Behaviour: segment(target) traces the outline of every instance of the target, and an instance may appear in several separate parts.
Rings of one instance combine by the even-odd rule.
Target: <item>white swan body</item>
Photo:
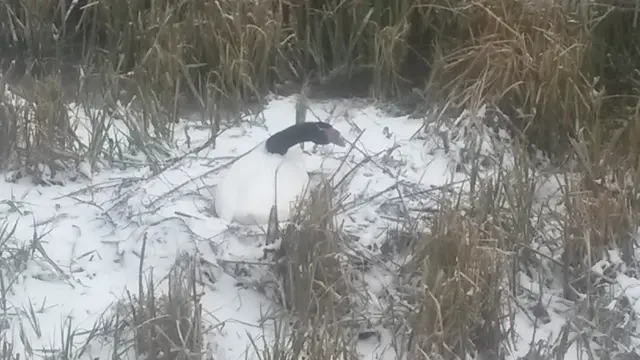
[[[268,153],[263,144],[234,163],[216,190],[216,211],[219,217],[229,222],[234,221],[245,224],[267,224],[272,205],[276,203],[278,211],[278,220],[285,220],[289,218],[291,206],[304,191],[309,180],[309,176],[304,168],[293,159],[274,154]],[[276,183],[277,185],[277,204],[276,199]]]
[[[344,142],[340,134],[328,124],[322,123],[305,123],[295,125],[274,135],[265,142],[232,164],[230,168],[216,187],[215,202],[215,207],[218,217],[229,222],[236,222],[249,225],[262,224],[268,224],[271,208],[275,203],[277,207],[278,221],[287,221],[291,214],[291,208],[296,205],[299,197],[304,194],[309,181],[309,176],[299,154],[286,153],[288,149],[295,144],[305,141],[311,141],[321,144],[333,143],[344,147]]]

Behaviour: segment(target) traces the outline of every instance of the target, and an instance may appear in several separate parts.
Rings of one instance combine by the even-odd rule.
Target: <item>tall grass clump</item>
[[[590,77],[597,80],[598,104],[595,114],[597,121],[584,133],[584,139],[587,143],[587,147],[593,157],[600,157],[603,152],[614,150],[608,157],[615,156],[617,160],[627,159],[625,167],[635,163],[632,168],[637,170],[637,159],[631,160],[637,154],[638,114],[640,95],[640,34],[637,30],[640,25],[640,8],[631,3],[617,2],[602,4],[591,4],[589,22],[591,41],[587,58]]]
[[[500,106],[525,133],[540,147],[547,150],[557,150],[565,144],[568,135],[574,134],[580,126],[579,122],[587,121],[593,108],[590,97],[591,83],[582,73],[589,40],[588,31],[572,14],[553,1],[534,2],[522,0],[511,1],[497,0],[483,0],[456,7],[457,14],[439,44],[431,91],[439,94],[436,98],[453,102],[458,106],[476,108],[483,103],[493,103]]]
[[[272,269],[277,285],[277,299],[286,311],[284,314],[277,314],[273,323],[275,330],[273,342],[265,340],[260,348],[254,341],[253,347],[260,359],[294,359],[303,358],[326,359],[356,359],[357,355],[354,348],[346,321],[354,310],[352,299],[354,288],[350,281],[348,265],[345,260],[339,229],[334,222],[336,205],[332,205],[334,196],[331,186],[324,184],[309,190],[309,198],[305,201],[297,204],[292,222],[281,234],[281,246],[276,253],[276,262]]]
[[[623,104],[633,104],[635,98],[639,95],[640,83],[640,34],[637,30],[640,25],[640,11],[635,4],[622,2],[615,5],[607,5],[601,4],[592,6],[590,24],[592,40],[592,45],[590,49],[589,58],[594,74],[599,76],[600,84],[605,90],[607,94],[615,98],[614,104],[622,100]]]
[[[609,93],[631,95],[635,82],[635,62],[638,57],[638,36],[633,25],[637,22],[634,9],[607,5],[589,5],[585,15],[566,7],[559,1],[483,0],[470,3],[458,0],[405,0],[396,2],[368,1],[349,2],[334,0],[294,1],[274,0],[260,1],[123,1],[90,3],[85,1],[2,1],[0,7],[3,30],[0,43],[4,48],[23,49],[32,56],[57,56],[68,53],[69,48],[78,49],[85,59],[101,63],[131,77],[139,84],[156,92],[160,103],[173,104],[178,95],[189,97],[201,106],[207,104],[205,96],[227,105],[258,98],[275,85],[284,82],[300,83],[310,79],[315,88],[345,95],[371,95],[385,99],[396,98],[412,88],[428,88],[431,99],[452,102],[463,107],[477,106],[482,102],[496,102],[513,117],[519,130],[525,131],[541,147],[552,150],[560,147],[585,124],[593,123],[594,103],[591,93],[596,77],[600,77]]]
[[[3,86],[3,93],[0,97],[0,110],[2,118],[2,124],[0,135],[3,141],[0,162],[4,169],[15,170],[18,177],[32,175],[37,182],[43,181],[47,183],[53,180],[57,174],[73,167],[79,160],[79,155],[83,150],[72,128],[61,85],[61,80],[59,76],[49,76],[35,82],[32,87],[15,88],[12,92]]]
[[[148,85],[171,99],[179,92],[195,98],[203,106],[202,93],[207,84],[212,85],[212,96],[221,102],[234,102],[255,98],[278,83],[289,81],[299,83],[311,77],[321,84],[326,76],[338,73],[333,79],[339,83],[329,89],[355,86],[347,80],[355,76],[365,85],[358,85],[364,95],[392,96],[429,75],[425,65],[412,72],[407,71],[409,62],[425,64],[422,44],[430,42],[428,27],[439,14],[430,10],[437,0],[408,0],[392,3],[373,1],[352,2],[336,1],[289,2],[280,0],[255,1],[121,1],[97,3],[46,0],[40,5],[30,1],[19,3],[3,0],[0,4],[0,18],[5,20],[5,35],[1,44],[6,48],[20,48],[32,56],[66,53],[69,47],[78,50],[84,59],[102,63],[120,72],[134,76],[139,83]]]
[[[413,259],[403,270],[403,275],[412,279],[421,290],[413,294],[408,293],[405,297],[417,312],[412,316],[407,316],[412,338],[408,345],[408,350],[412,357],[422,354],[434,355],[438,354],[447,358],[461,358],[475,350],[494,350],[496,354],[503,335],[500,320],[502,315],[500,306],[501,296],[500,283],[501,269],[499,253],[490,239],[483,239],[482,231],[474,221],[470,221],[454,211],[444,211],[434,224],[432,236],[428,235],[415,243],[419,248],[413,249]]]

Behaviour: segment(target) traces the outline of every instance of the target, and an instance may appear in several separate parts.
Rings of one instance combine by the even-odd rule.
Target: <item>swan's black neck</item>
[[[265,149],[270,153],[284,155],[287,153],[288,149],[300,143],[313,140],[313,131],[318,129],[314,129],[315,125],[308,123],[304,123],[291,126],[273,135],[266,140]]]

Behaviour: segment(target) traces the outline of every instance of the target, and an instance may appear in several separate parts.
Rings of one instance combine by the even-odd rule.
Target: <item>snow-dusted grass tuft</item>
[[[149,167],[155,175],[181,159],[174,156],[175,127],[178,121],[178,112],[168,111],[153,90],[137,85],[126,92],[123,88],[132,88],[130,79],[105,66],[79,66],[79,81],[71,91],[63,78],[75,74],[58,74],[8,83],[7,78],[12,74],[12,70],[0,77],[0,116],[3,120],[0,124],[0,169],[7,171],[7,181],[16,181],[26,176],[39,185],[63,185],[78,178],[91,179],[94,174],[106,168],[117,167],[122,169],[134,167],[140,168]],[[209,116],[210,122],[203,119],[203,127],[210,130],[211,140],[198,149],[211,145],[215,139],[218,123]],[[188,146],[191,138],[186,134]]]
[[[14,234],[16,225],[12,224],[5,220],[0,225],[0,250],[4,256],[0,259],[0,309],[2,312],[0,316],[2,324],[6,324],[9,320],[6,318],[14,315],[9,313],[10,310],[7,304],[7,297],[14,280],[6,276],[17,273],[26,265],[23,258],[19,254],[23,255],[28,253],[23,248],[21,252],[15,251],[11,246],[10,242]],[[19,359],[18,355],[14,353],[14,343],[15,339],[8,338],[8,333],[4,331],[0,333],[0,359],[5,360],[10,360]]]
[[[18,360],[20,359],[18,355],[14,353],[14,348],[13,341],[7,340],[6,338],[2,337],[0,340],[0,359],[5,360]]]
[[[436,205],[419,213],[415,218],[407,219],[399,229],[389,232],[386,242],[387,247],[394,250],[393,263],[397,264],[398,274],[395,286],[391,288],[386,313],[388,323],[393,324],[401,346],[396,346],[396,352],[400,352],[409,359],[422,357],[431,358],[456,359],[479,353],[494,359],[501,351],[501,344],[507,337],[507,324],[504,320],[509,309],[504,299],[508,270],[509,255],[503,250],[509,247],[509,235],[504,227],[506,222],[500,208],[496,207],[502,199],[502,187],[484,179],[479,181],[475,191],[446,189],[437,196]]]
[[[260,340],[252,338],[250,340],[253,358],[259,360],[277,359],[282,360],[308,359],[347,360],[355,360],[359,357],[354,345],[354,340],[346,335],[343,324],[332,319],[330,315],[315,318],[304,324],[297,319],[297,314],[277,316],[264,322],[264,329],[270,336],[261,336]]]
[[[145,252],[147,241],[147,235],[145,234],[140,255],[140,265],[139,286],[137,296],[130,293],[128,299],[119,304],[120,310],[117,315],[119,320],[129,330],[133,332],[133,349],[138,357],[143,356],[147,359],[159,360],[176,359],[204,359],[203,333],[205,329],[202,319],[202,307],[200,303],[201,294],[197,291],[196,274],[196,267],[192,259],[187,256],[174,267],[166,277],[166,292],[160,294],[152,276],[147,277],[143,275]],[[115,335],[113,355],[118,355],[128,348],[126,341],[119,343],[118,339],[123,341],[126,337]]]
[[[340,230],[334,225],[335,220],[332,211],[332,199],[330,186],[320,186],[320,188],[310,191],[308,201],[283,232],[282,237],[282,247],[278,254],[277,273],[282,282],[283,305],[297,313],[303,323],[317,316],[331,316],[339,318],[345,315],[349,308],[348,299],[351,290],[341,261]]]
[[[344,255],[343,234],[336,222],[335,216],[336,210],[340,205],[330,182],[323,178],[320,183],[308,191],[306,199],[297,204],[292,220],[277,238],[279,247],[275,253],[275,262],[271,272],[276,283],[275,296],[285,313],[276,312],[268,323],[275,331],[271,330],[273,344],[264,344],[260,351],[254,342],[254,347],[260,359],[296,359],[303,358],[326,359],[357,359],[357,354],[353,347],[353,331],[347,321],[357,309],[351,301],[355,291],[349,280],[349,265]]]
[[[15,307],[6,300],[14,294],[14,286],[18,285],[32,263],[39,263],[44,268],[48,268],[49,272],[44,271],[37,275],[42,281],[54,281],[58,279],[64,280],[63,271],[48,255],[41,243],[41,239],[45,234],[34,230],[32,238],[26,243],[21,244],[16,241],[16,234],[17,222],[11,223],[5,220],[0,225],[0,250],[2,254],[0,261],[0,317],[3,324],[7,324],[14,319],[19,319],[18,339],[8,339],[10,332],[0,331],[0,359],[18,359],[19,355],[14,353],[15,345],[19,343],[26,354],[30,356],[52,356],[67,359],[78,359],[83,355],[90,342],[100,335],[110,334],[109,327],[104,328],[102,320],[89,329],[77,329],[73,317],[65,315],[60,324],[52,324],[42,323],[39,319],[39,315],[44,312],[49,305],[45,302],[39,303],[29,302],[21,307]],[[50,330],[54,335],[55,340],[46,347],[37,348],[32,345],[28,333],[32,333],[39,337]],[[18,204],[12,202],[8,202],[12,208],[19,210]],[[75,340],[78,335],[83,338],[80,344]]]
[[[32,87],[19,89],[15,92],[6,90],[6,83],[2,84],[0,99],[3,122],[3,127],[1,136],[3,149],[1,153],[0,164],[6,169],[17,170],[15,177],[30,176],[38,183],[46,184],[59,173],[67,170],[78,161],[79,147],[82,146],[73,133],[61,88],[61,80],[59,76],[53,75],[36,81]]]
[[[397,355],[409,358],[430,358],[461,359],[466,357],[521,358],[525,359],[600,357],[609,354],[623,358],[633,353],[639,342],[634,334],[637,312],[632,288],[638,286],[635,241],[639,221],[636,196],[637,171],[633,170],[637,155],[615,156],[613,144],[586,144],[583,140],[573,142],[575,166],[558,167],[547,164],[515,141],[506,146],[504,142],[487,157],[482,126],[473,132],[460,132],[466,127],[463,121],[455,125],[457,135],[447,140],[468,146],[458,161],[457,169],[464,172],[467,180],[462,186],[448,186],[434,191],[430,205],[414,208],[412,216],[404,217],[397,227],[388,232],[382,251],[386,256],[384,267],[392,274],[381,322],[393,333],[391,344]],[[410,210],[418,199],[406,194],[403,207]]]
[[[408,304],[401,318],[408,326],[411,339],[407,350],[410,357],[414,358],[420,354],[439,355],[445,358],[463,357],[475,351],[491,351],[497,355],[500,341],[504,336],[501,320],[501,281],[503,264],[496,240],[488,236],[477,219],[455,209],[443,208],[434,220],[428,234],[418,234],[414,240],[411,259],[401,270],[401,298]]]

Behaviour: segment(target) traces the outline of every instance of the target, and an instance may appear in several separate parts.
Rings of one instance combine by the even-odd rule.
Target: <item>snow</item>
[[[292,124],[296,106],[293,98],[278,98],[271,101],[259,116],[223,132],[217,140],[217,146],[186,156],[160,174],[153,174],[149,168],[106,168],[92,172],[88,163],[81,163],[78,170],[84,176],[60,186],[35,187],[28,178],[3,182],[0,188],[0,213],[10,228],[17,223],[10,247],[17,252],[34,252],[24,263],[15,264],[15,271],[3,274],[9,290],[6,301],[7,327],[18,353],[24,358],[45,358],[39,349],[60,348],[62,343],[60,330],[66,318],[71,316],[74,328],[90,330],[99,319],[109,314],[115,302],[126,297],[127,291],[137,294],[142,239],[147,236],[145,275],[153,268],[153,275],[159,284],[183,254],[196,254],[202,261],[200,271],[209,273],[216,281],[203,285],[203,316],[206,323],[218,328],[208,334],[207,347],[215,360],[255,359],[248,338],[261,339],[260,319],[266,310],[275,306],[271,300],[251,288],[237,287],[237,280],[224,270],[225,264],[236,261],[257,262],[262,255],[261,238],[254,229],[224,222],[213,215],[213,190],[224,164],[251,149],[273,133]],[[459,169],[469,148],[476,146],[487,159],[504,152],[505,133],[494,134],[477,122],[484,108],[477,114],[466,111],[457,118],[442,124],[426,124],[420,119],[388,116],[372,105],[336,100],[312,103],[311,114],[321,120],[329,120],[356,148],[318,147],[304,157],[309,171],[331,174],[337,170],[340,179],[361,163],[341,189],[349,204],[338,216],[348,233],[358,234],[358,241],[353,246],[364,252],[374,253],[383,246],[385,230],[416,209],[427,207],[431,204],[427,198],[400,206],[399,196],[445,186],[466,186],[467,175]],[[527,354],[533,335],[537,339],[555,341],[565,324],[570,305],[563,304],[558,294],[550,293],[542,295],[543,302],[556,304],[550,311],[550,321],[534,330],[532,321],[522,310],[516,313],[518,340],[507,357],[514,360]],[[364,277],[370,300],[368,309],[371,319],[379,318],[386,308],[381,295],[393,280],[393,274],[375,267]],[[381,334],[379,341],[370,339],[358,343],[357,348],[363,359],[396,359],[390,331],[379,324],[372,324]],[[187,142],[194,148],[208,141],[208,131],[185,121],[177,125],[175,156],[188,154]],[[627,276],[618,278],[616,292],[627,295],[635,309],[640,310],[640,280]],[[81,357],[107,359],[110,349],[109,339],[96,339]],[[521,273],[522,281],[533,294],[537,294],[541,284]],[[89,115],[76,105],[71,112],[79,124],[86,124]],[[557,185],[548,181],[539,197],[555,196]],[[111,135],[126,131],[120,120],[114,119]],[[574,342],[565,359],[578,359],[580,354]],[[25,320],[32,309],[39,325],[36,329]],[[89,133],[80,126],[76,129],[81,139],[88,140]],[[78,335],[74,341],[78,347],[84,342],[83,335]],[[5,251],[1,260],[6,263],[10,258]],[[254,266],[251,270],[260,273],[260,266]],[[35,243],[42,247],[35,250],[30,248]],[[403,184],[402,193],[397,188],[397,184]],[[383,217],[378,211],[387,208]]]

